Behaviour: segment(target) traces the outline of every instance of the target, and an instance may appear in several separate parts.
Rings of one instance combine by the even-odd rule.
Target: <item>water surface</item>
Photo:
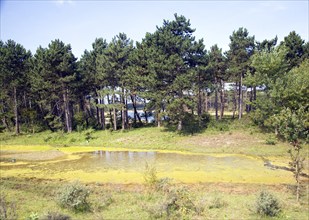
[[[291,172],[280,170],[273,170],[265,167],[262,159],[252,157],[244,155],[238,155],[222,154],[200,155],[169,153],[163,153],[151,151],[144,152],[124,151],[101,151],[74,154],[69,158],[64,158],[60,160],[44,162],[27,161],[20,165],[13,165],[8,162],[1,162],[1,168],[2,176],[9,176],[32,177],[58,179],[80,179],[81,181],[100,182],[125,183],[142,183],[146,164],[156,168],[157,174],[159,178],[167,177],[172,179],[176,182],[194,183],[205,182],[225,182],[248,183],[293,183],[293,176]]]

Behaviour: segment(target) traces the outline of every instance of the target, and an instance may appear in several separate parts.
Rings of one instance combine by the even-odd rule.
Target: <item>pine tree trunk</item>
[[[233,115],[232,117],[234,120],[236,112],[237,108],[237,88],[238,84],[236,81],[234,90],[233,103],[234,103],[233,106]]]
[[[215,101],[214,105],[215,109],[215,115],[217,121],[218,119],[218,87],[217,78],[215,78]]]
[[[205,94],[205,112],[208,112],[208,95],[206,91]]]
[[[69,133],[73,132],[72,131],[72,118],[69,106],[68,93],[67,89],[65,89],[63,94],[64,108],[65,117],[66,131]]]
[[[243,108],[242,103],[243,99],[242,84],[242,74],[240,74],[239,90],[238,103],[238,118],[241,119],[242,117],[242,106]]]
[[[105,129],[105,111],[103,106],[100,110],[101,121],[102,129]],[[104,105],[104,96],[101,100],[101,104]]]
[[[14,88],[14,109],[15,125],[15,133],[17,136],[20,132],[19,118],[18,113],[18,109],[17,94],[17,90],[15,86]]]
[[[114,106],[113,111],[113,123],[114,129],[116,132],[117,128],[117,122],[116,113],[116,109]],[[113,96],[113,103],[115,106],[115,94],[113,94],[112,98]]]
[[[256,101],[256,87],[254,85],[253,92],[253,101]],[[252,111],[253,110],[256,108],[252,107]]]
[[[161,120],[160,111],[159,107],[156,111],[156,114],[157,118],[156,116],[157,120],[157,127],[161,127]]]
[[[126,123],[127,125],[126,120],[127,122],[126,115],[127,115],[126,112],[126,107],[125,94],[125,90],[126,89],[122,88],[122,97],[121,95],[122,103],[122,130],[125,130],[126,128]]]
[[[200,116],[202,112],[202,99],[201,95],[200,80],[200,73],[198,76],[198,109],[197,107],[198,113],[197,111],[198,115],[199,116]]]
[[[221,78],[221,82],[220,97],[220,101],[221,105],[220,108],[221,106],[220,111],[220,119],[222,119],[224,115],[225,97],[224,99],[224,82]]]
[[[128,110],[128,105],[127,94],[126,96],[127,92],[128,91],[125,91],[125,95],[124,99],[125,105],[125,127],[128,128],[129,127],[129,123]]]
[[[248,108],[248,112],[251,112],[252,108],[253,94],[253,87],[251,87],[250,94],[250,101],[249,99],[250,103]]]
[[[142,124],[141,119],[138,112],[137,113],[136,100],[136,95],[132,96],[134,95],[130,95],[134,111],[134,123],[136,123],[136,117],[138,120],[140,124],[141,122]]]
[[[96,121],[98,122],[96,122],[99,126],[100,124],[100,117],[99,108],[100,107],[96,106]],[[99,104],[99,100],[97,100],[97,104]]]
[[[109,123],[111,129],[112,127],[112,111],[109,107],[108,109],[109,115]],[[111,104],[111,100],[110,99],[109,94],[107,94],[107,104],[110,105]]]
[[[183,127],[182,122],[182,120],[179,120],[178,123],[177,130],[180,131],[181,131]]]
[[[146,101],[144,98],[144,112],[146,123],[147,125],[148,123],[148,115],[146,114],[148,114],[146,110]]]

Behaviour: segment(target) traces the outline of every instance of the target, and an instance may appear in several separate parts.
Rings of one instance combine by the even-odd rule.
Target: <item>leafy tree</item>
[[[15,133],[18,134],[20,133],[20,109],[22,104],[22,100],[24,100],[23,106],[26,106],[27,104],[26,98],[29,85],[28,82],[28,76],[30,65],[31,52],[25,50],[23,46],[17,43],[12,40],[9,40],[4,44],[1,40],[0,45],[0,67],[1,73],[0,77],[1,85],[1,93],[0,98],[3,106],[1,110],[2,120],[5,127],[9,129],[9,126],[7,120],[11,114],[14,115]]]
[[[236,82],[236,87],[238,86],[238,113],[239,119],[241,119],[243,110],[243,79],[249,68],[250,62],[250,57],[253,55],[255,46],[254,41],[254,36],[249,36],[249,33],[246,28],[239,28],[238,30],[233,32],[233,33],[230,37],[230,41],[231,41],[229,45],[230,49],[227,53],[229,73],[232,75]],[[235,92],[236,95],[236,88]],[[235,105],[236,107],[236,102]]]
[[[302,157],[301,152],[303,143],[305,142],[309,143],[309,115],[308,106],[306,107],[302,107],[297,110],[292,110],[289,108],[283,108],[280,113],[273,116],[272,119],[273,124],[272,125],[277,127],[280,135],[282,135],[291,145],[291,149],[288,151],[290,155],[291,160],[289,164],[293,170],[294,176],[297,184],[296,193],[296,198],[299,202],[300,190],[300,175],[304,167],[303,163],[306,157]]]
[[[251,57],[251,66],[254,70],[254,72],[249,72],[245,80],[245,85],[248,85],[252,87],[259,87],[259,93],[257,98],[254,98],[257,100],[252,100],[250,104],[254,106],[254,112],[250,113],[254,121],[254,122],[261,126],[265,126],[265,122],[272,114],[272,113],[280,111],[280,101],[271,98],[271,93],[274,88],[276,81],[285,75],[287,70],[287,66],[285,61],[285,57],[286,51],[284,47],[277,47],[269,53],[267,49],[256,53]]]
[[[268,117],[264,125],[275,128],[278,134],[284,138],[290,143],[292,147],[289,151],[291,158],[290,164],[293,169],[294,174],[297,184],[297,200],[299,200],[300,182],[300,175],[303,168],[303,163],[304,159],[301,155],[301,151],[303,143],[309,143],[309,69],[309,60],[307,59],[301,63],[299,67],[293,69],[285,74],[280,76],[274,83],[269,93],[269,98],[275,108],[268,112]]]

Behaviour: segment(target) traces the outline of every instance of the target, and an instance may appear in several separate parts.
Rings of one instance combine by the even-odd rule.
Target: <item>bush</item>
[[[69,216],[61,213],[55,212],[48,212],[46,215],[41,218],[41,220],[69,220],[72,218]]]
[[[149,165],[146,161],[145,170],[143,174],[144,180],[147,185],[151,187],[152,187],[156,186],[157,182],[158,182],[157,173],[155,166],[153,166]]]
[[[161,217],[168,219],[183,219],[192,214],[198,213],[199,214],[194,203],[192,201],[190,195],[190,193],[186,188],[182,187],[176,187],[178,188],[173,188],[166,194],[165,198],[162,198],[160,202],[156,204],[152,204],[148,206],[143,207],[149,214],[152,218],[163,218]]]
[[[267,137],[266,142],[267,145],[275,145],[277,141],[275,136],[271,135]]]
[[[114,200],[113,199],[111,194],[109,193],[104,193],[104,195],[100,196],[98,199],[99,205],[98,203],[98,208],[99,210],[107,208],[108,206],[112,204]]]
[[[28,220],[39,220],[39,216],[37,212],[33,212],[25,219]]]
[[[259,195],[256,201],[256,205],[255,210],[256,208],[256,213],[261,215],[264,216],[276,216],[280,213],[281,209],[278,200],[272,194],[266,191],[262,191]]]
[[[84,211],[88,211],[90,208],[90,206],[87,200],[89,196],[90,192],[87,188],[78,182],[74,182],[65,186],[59,190],[57,200],[61,207],[67,208],[74,211],[80,211],[80,212]]]
[[[208,205],[209,209],[215,209],[213,208],[219,209],[223,207],[227,206],[227,203],[223,200],[221,196],[217,195],[215,195],[211,200],[209,206]]]
[[[0,195],[0,219],[3,220],[12,220],[17,219],[18,215],[17,217],[16,208],[16,204],[12,202],[9,202],[5,199],[7,198],[3,195]]]

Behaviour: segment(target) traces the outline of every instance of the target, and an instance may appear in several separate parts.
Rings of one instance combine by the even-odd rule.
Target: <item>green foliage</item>
[[[61,188],[58,193],[57,200],[60,206],[66,208],[67,208],[76,212],[82,212],[87,211],[90,209],[90,205],[88,201],[88,198],[90,194],[90,191],[84,186],[81,183],[77,182],[73,182]]]
[[[302,107],[301,108],[295,111],[292,110],[288,108],[284,109],[282,109],[280,113],[275,115],[274,116],[270,118],[269,123],[270,123],[275,127],[276,127],[280,135],[281,135],[288,141],[293,144],[300,144],[302,141],[309,142],[309,114],[306,108]]]
[[[156,167],[153,165],[149,165],[146,161],[145,168],[143,175],[144,180],[146,184],[150,187],[155,187],[158,181],[157,172]]]
[[[187,188],[183,187],[175,187],[166,192],[166,194],[165,198],[158,203],[150,206],[146,206],[145,208],[152,218],[160,218],[164,217],[170,219],[177,219],[197,213],[196,207],[191,198],[190,192]]]
[[[87,142],[88,143],[91,139],[95,138],[93,137],[94,131],[93,129],[89,129],[85,131],[85,139]]]
[[[275,136],[273,135],[269,135],[266,140],[265,143],[268,145],[275,145],[277,142],[277,140]]]
[[[39,220],[39,214],[37,212],[33,212],[25,219],[28,220]]]
[[[301,38],[295,31],[291,31],[288,36],[285,37],[283,42],[282,43],[287,49],[286,57],[285,58],[289,66],[289,69],[293,69],[292,68],[297,66],[302,62],[305,51],[305,41],[301,39]]]
[[[270,217],[277,216],[281,211],[281,207],[280,207],[278,199],[272,194],[271,193],[266,191],[261,191],[256,200],[255,209],[256,213],[263,216],[272,216]]]
[[[232,130],[230,128],[230,122],[226,120],[222,120],[216,121],[218,120],[211,119],[209,124],[208,127],[209,129],[219,131],[228,131]]]
[[[18,217],[16,208],[16,204],[13,202],[9,202],[6,198],[6,196],[1,193],[0,196],[0,220],[13,220],[18,219]]]

